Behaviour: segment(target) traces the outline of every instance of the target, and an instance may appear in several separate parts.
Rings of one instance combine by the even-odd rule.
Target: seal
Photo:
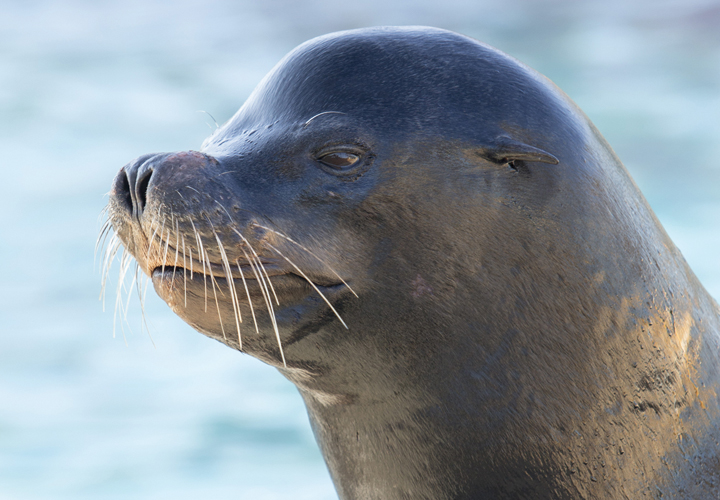
[[[462,35],[433,28],[366,28],[318,37],[294,49],[266,76],[239,111],[196,151],[142,156],[121,169],[112,186],[108,220],[115,232],[110,254],[122,244],[152,281],[157,292],[182,319],[206,335],[275,366],[302,394],[317,439],[341,499],[436,499],[720,498],[720,308],[702,287],[607,143],[575,104],[546,78],[499,51]]]

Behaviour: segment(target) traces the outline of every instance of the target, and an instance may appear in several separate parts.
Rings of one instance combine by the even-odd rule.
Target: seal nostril
[[[128,211],[133,212],[133,203],[130,189],[130,185],[127,173],[126,171],[124,176],[123,174],[120,179],[120,188],[119,190],[122,194],[122,198]]]
[[[142,212],[147,202],[147,191],[150,179],[154,170],[148,170],[140,180],[137,186],[138,209],[138,213]]]

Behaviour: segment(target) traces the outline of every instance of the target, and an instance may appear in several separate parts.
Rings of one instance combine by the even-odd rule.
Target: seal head
[[[330,34],[307,42],[290,53],[265,78],[233,118],[204,143],[201,151],[144,156],[123,168],[114,181],[109,218],[121,242],[153,281],[156,291],[178,315],[202,333],[274,365],[299,388],[338,492],[343,499],[630,498],[661,493],[670,498],[717,498],[720,493],[719,310],[673,245],[618,159],[583,113],[549,80],[497,50],[463,36],[434,28],[375,28]]]

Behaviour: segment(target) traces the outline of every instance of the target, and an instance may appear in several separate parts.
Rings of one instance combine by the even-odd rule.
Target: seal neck
[[[555,294],[549,284],[532,304],[526,296],[516,303],[515,314],[502,318],[481,309],[494,307],[491,298],[470,313],[457,310],[436,324],[423,317],[403,330],[445,328],[425,355],[415,352],[412,364],[404,358],[385,368],[366,366],[366,373],[380,374],[370,381],[359,375],[344,387],[357,389],[340,396],[300,387],[316,437],[342,499],[380,498],[385,499],[418,498],[446,499],[505,498],[521,492],[528,498],[554,498],[613,497],[623,490],[630,498],[649,481],[662,485],[665,470],[673,470],[675,475],[690,474],[682,459],[684,454],[702,452],[702,440],[690,431],[697,426],[696,415],[717,399],[698,385],[698,378],[718,376],[698,373],[703,367],[691,366],[687,360],[717,358],[715,336],[703,333],[718,330],[718,325],[703,325],[697,318],[715,315],[717,306],[708,295],[692,295],[692,274],[675,278],[673,288],[649,290],[639,286],[614,295],[601,287],[585,288],[585,295],[563,304],[558,297],[571,297],[564,289]],[[652,435],[678,436],[661,444]],[[557,287],[575,287],[568,276]],[[328,387],[340,387],[335,377]],[[354,365],[349,372],[363,373]]]

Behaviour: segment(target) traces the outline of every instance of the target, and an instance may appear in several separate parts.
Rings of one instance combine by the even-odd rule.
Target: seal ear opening
[[[479,155],[495,163],[502,164],[518,161],[538,162],[557,165],[560,161],[553,155],[543,150],[515,140],[507,136],[498,136],[494,141],[492,145],[484,148],[478,152]]]

